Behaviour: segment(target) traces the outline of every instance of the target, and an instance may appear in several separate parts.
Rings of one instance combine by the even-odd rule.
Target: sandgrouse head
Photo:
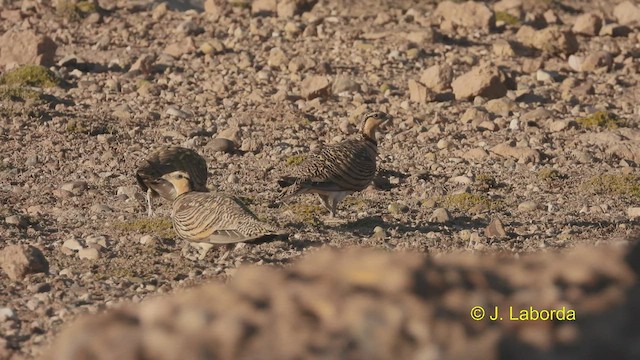
[[[161,177],[162,179],[167,181],[172,184],[175,190],[177,196],[178,196],[184,193],[192,191],[193,187],[190,177],[188,173],[184,171],[175,171],[170,173],[166,174]]]
[[[362,126],[361,130],[364,135],[370,138],[375,139],[375,131],[382,125],[386,125],[390,120],[389,115],[383,112],[379,111],[371,111],[364,114],[362,118]]]

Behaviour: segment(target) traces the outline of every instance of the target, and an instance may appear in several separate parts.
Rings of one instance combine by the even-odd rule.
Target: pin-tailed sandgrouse
[[[173,202],[172,219],[174,229],[179,237],[192,243],[198,243],[204,252],[200,254],[201,259],[213,244],[225,244],[250,241],[275,237],[285,234],[276,230],[271,226],[259,220],[239,199],[225,194],[213,192],[200,192],[192,191],[193,185],[189,174],[183,171],[175,171],[162,177],[172,185],[176,192],[176,197]]]
[[[280,186],[286,188],[282,194],[282,198],[308,193],[318,194],[324,207],[330,212],[332,219],[335,215],[338,203],[350,194],[363,190],[372,182],[376,173],[377,143],[375,134],[378,127],[389,120],[389,116],[382,112],[374,111],[363,114],[361,131],[356,138],[349,139],[337,144],[325,146],[318,151],[309,155],[294,171],[290,176],[283,177],[277,182]]]

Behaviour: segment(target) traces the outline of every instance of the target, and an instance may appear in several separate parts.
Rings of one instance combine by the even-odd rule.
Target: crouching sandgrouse
[[[193,191],[193,185],[189,174],[183,171],[177,171],[165,175],[161,177],[171,184],[175,190],[176,196],[173,202],[172,215],[173,228],[179,237],[199,246],[202,250],[199,258],[204,258],[208,250],[215,244],[226,244],[274,238],[285,234],[277,230],[273,227],[259,220],[239,199],[225,194],[213,192],[199,192]]]

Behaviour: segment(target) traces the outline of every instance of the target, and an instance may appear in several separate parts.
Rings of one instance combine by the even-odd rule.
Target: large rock
[[[30,245],[10,245],[2,250],[0,253],[0,261],[2,268],[9,278],[15,281],[23,279],[26,275],[36,273],[47,273],[49,270],[49,265],[47,260],[39,249]]]
[[[606,71],[610,70],[613,64],[613,60],[612,56],[609,52],[603,51],[596,51],[587,55],[581,63],[580,70],[586,72],[592,72],[600,70]]]
[[[57,47],[56,43],[48,36],[38,34],[33,31],[29,30],[20,32],[8,31],[0,37],[0,66],[6,66],[10,64],[16,64],[20,65],[29,64],[34,64],[46,66],[50,66],[54,64],[54,59]]]
[[[492,219],[489,225],[484,229],[484,233],[486,237],[492,238],[496,237],[499,238],[506,237],[507,235],[503,224],[499,218],[495,218],[493,219]]]
[[[541,153],[537,150],[527,147],[514,146],[510,142],[506,142],[497,145],[490,149],[495,154],[505,157],[509,157],[516,158],[519,162],[524,163],[529,163],[531,162],[536,163],[540,162],[541,158]]]
[[[626,1],[619,4],[615,7],[613,12],[614,16],[620,24],[625,25],[635,25],[640,24],[640,7],[631,1]]]
[[[611,146],[606,148],[605,151],[606,155],[611,155],[624,160],[630,160],[636,163],[640,163],[640,142],[634,141],[624,140],[611,145]]]
[[[450,66],[446,64],[438,64],[432,66],[427,69],[422,73],[420,78],[420,82],[430,89],[436,92],[441,92],[447,90],[451,87],[451,83],[453,76],[453,72]]]
[[[478,124],[487,121],[491,120],[490,114],[484,108],[480,107],[469,107],[465,112],[460,118],[460,120],[463,124],[472,123]]]
[[[271,16],[277,13],[277,0],[253,0],[251,7],[251,13],[255,16]]]
[[[557,26],[549,27],[539,30],[527,25],[523,25],[516,34],[517,39],[525,45],[553,54],[562,54],[569,55],[578,51],[579,47],[578,41],[572,32],[563,30]]]
[[[499,57],[511,57],[516,55],[516,49],[514,45],[510,41],[503,39],[499,39],[494,41],[492,45],[493,53]]]
[[[224,13],[226,2],[225,0],[205,0],[203,5],[205,14],[211,19],[214,20],[218,19]]]
[[[523,5],[523,0],[501,0],[493,3],[493,10],[496,12],[506,12],[512,14],[518,14],[522,11]]]
[[[419,46],[429,46],[434,43],[441,40],[441,35],[436,32],[432,27],[426,27],[421,29],[408,32],[404,34],[405,39],[411,43],[415,44]]]
[[[600,30],[599,35],[601,36],[624,37],[629,36],[627,35],[633,31],[629,26],[615,23],[611,23],[607,24],[604,24]]]
[[[632,161],[636,163],[640,163],[640,129],[628,128],[623,128],[613,130],[609,130],[598,132],[588,132],[580,136],[579,140],[583,143],[588,145],[594,145],[604,149],[606,154],[620,159]]]
[[[450,25],[473,29],[481,29],[487,31],[492,30],[495,26],[495,14],[486,4],[478,2],[470,1],[459,3],[447,0],[439,3],[433,14],[433,16],[441,20],[445,27],[450,27]]]
[[[156,57],[154,54],[144,54],[139,57],[134,63],[129,70],[129,72],[148,74],[152,72],[154,64]]]
[[[636,359],[636,345],[640,339],[640,324],[635,320],[640,300],[640,290],[634,270],[640,269],[640,250],[637,246],[629,252],[617,247],[580,248],[558,253],[522,254],[519,258],[465,253],[428,257],[413,253],[357,251],[318,251],[283,269],[266,266],[240,268],[227,284],[213,283],[87,317],[64,329],[51,348],[43,352],[44,360],[73,359],[157,359],[383,359],[598,359],[584,354],[602,354],[615,350],[618,359]],[[556,321],[508,321],[510,308],[518,318],[522,309],[543,310],[562,310],[565,319]],[[493,315],[496,306],[506,318],[502,322],[479,317]],[[502,228],[488,234],[502,236]],[[602,328],[607,329],[607,336],[602,336]]]
[[[218,137],[210,140],[206,146],[207,149],[216,152],[221,152],[232,153],[235,148],[235,143],[231,140],[224,138]]]
[[[277,6],[277,13],[278,17],[286,18],[290,18],[301,14],[305,11],[310,11],[317,2],[317,0],[279,0]]]
[[[503,81],[499,70],[495,67],[487,65],[482,65],[474,68],[468,72],[455,79],[452,83],[453,91],[456,99],[466,99],[478,96],[484,97],[490,99],[499,98],[506,95],[507,89]]]
[[[570,68],[577,72],[597,72],[606,71],[610,70],[613,64],[613,59],[611,54],[605,51],[597,51],[590,53],[586,56],[570,55],[568,59],[568,64]]]
[[[314,75],[306,78],[302,81],[301,85],[301,96],[306,99],[309,100],[319,97],[325,97],[329,95],[330,91],[331,85],[329,81],[326,76]]]
[[[275,47],[270,50],[269,55],[267,62],[267,66],[278,69],[286,67],[289,63],[289,59],[286,53],[279,47]]]
[[[585,35],[590,36],[597,36],[599,33],[603,22],[601,17],[595,14],[590,13],[586,13],[576,18],[572,31],[577,34]]]
[[[413,79],[409,79],[408,84],[410,100],[414,102],[423,104],[430,101],[434,100],[434,94],[423,84]]]
[[[356,92],[360,91],[360,85],[350,77],[345,75],[338,75],[333,83],[332,88],[332,93],[339,94],[345,92]]]
[[[510,114],[518,109],[518,105],[515,101],[505,97],[502,98],[489,100],[484,106],[488,112],[505,117],[509,116]]]
[[[192,37],[187,37],[182,40],[177,42],[174,42],[166,46],[163,52],[166,54],[171,56],[175,58],[179,58],[182,56],[196,51],[196,47],[194,41]]]

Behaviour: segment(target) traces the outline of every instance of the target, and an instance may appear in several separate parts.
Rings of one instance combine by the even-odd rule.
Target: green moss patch
[[[608,175],[600,175],[592,177],[582,184],[582,189],[588,192],[595,194],[613,195],[614,196],[640,198],[640,177],[632,174],[612,174]]]
[[[155,235],[161,238],[173,238],[175,234],[174,234],[172,222],[168,219],[164,218],[142,218],[140,219],[116,223],[114,224],[115,228],[130,232],[136,232],[144,234],[150,234]]]
[[[98,9],[96,5],[93,1],[80,1],[76,2],[72,0],[58,0],[56,8],[58,15],[72,21],[76,21],[83,18],[92,13],[96,13]]]
[[[348,196],[341,202],[341,206],[342,206],[359,210],[363,210],[372,206],[373,206],[373,201],[370,200],[362,197],[356,196]]]
[[[598,111],[586,117],[577,119],[576,122],[585,128],[594,128],[598,127],[601,128],[614,129],[624,125],[623,121],[616,115],[614,113],[605,111]]]
[[[503,11],[499,11],[495,13],[495,17],[496,21],[497,22],[501,21],[508,25],[516,25],[520,22],[518,18],[518,17]]]
[[[0,100],[5,101],[17,101],[36,100],[40,100],[42,97],[41,93],[31,88],[23,86],[12,86],[0,85]]]
[[[300,164],[305,160],[305,156],[301,155],[293,155],[295,156],[290,156],[290,157],[286,159],[286,164],[290,166],[296,166]]]
[[[51,87],[58,85],[59,80],[52,71],[42,66],[36,65],[26,65],[10,71],[4,74],[0,79],[0,85],[6,85],[16,87],[27,86],[44,88]]]
[[[102,134],[113,134],[117,132],[117,130],[115,126],[111,124],[99,124],[95,125],[90,123],[88,120],[79,119],[69,119],[67,122],[65,131],[69,133],[86,134],[94,136]]]
[[[467,211],[475,207],[479,206],[483,206],[489,209],[493,209],[500,206],[500,202],[492,200],[487,196],[479,194],[463,193],[458,194],[453,194],[447,195],[443,197],[438,201],[442,206],[447,208],[452,209],[463,211]]]
[[[550,181],[562,178],[562,174],[557,170],[552,168],[542,168],[536,174],[538,179],[544,181]]]
[[[498,182],[497,184],[496,178],[491,175],[486,173],[480,173],[482,174],[478,174],[475,178],[475,183],[477,187],[485,189],[493,188],[497,187]]]
[[[233,7],[242,8],[249,8],[251,7],[251,3],[250,1],[242,0],[230,0],[232,1],[228,1],[228,4]]]
[[[318,205],[298,204],[293,205],[287,206],[284,210],[292,213],[297,221],[306,224],[314,226],[321,225],[322,221],[321,222],[320,216],[327,211],[322,207]]]

